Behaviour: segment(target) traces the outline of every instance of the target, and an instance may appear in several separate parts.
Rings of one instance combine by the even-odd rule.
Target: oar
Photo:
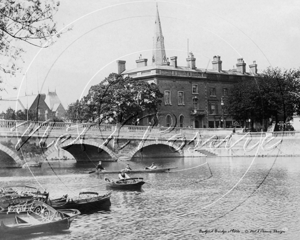
[[[90,171],[89,174],[96,172],[96,170],[92,170],[94,171]]]

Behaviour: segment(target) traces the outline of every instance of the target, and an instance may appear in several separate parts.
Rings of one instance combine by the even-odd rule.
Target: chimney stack
[[[257,74],[257,66],[256,61],[253,61],[253,64],[249,65],[250,71],[252,74]]]
[[[138,60],[136,60],[137,66],[138,67],[142,67],[147,66],[147,63],[148,59],[142,58],[142,57],[141,53]]]
[[[192,52],[190,52],[188,58],[186,59],[187,61],[187,66],[192,69],[196,69],[196,64],[195,66],[196,58],[194,58],[194,56]]]
[[[213,67],[213,70],[219,72],[223,71],[222,70],[222,61],[220,60],[220,56],[214,56],[213,59],[212,63]]]
[[[126,64],[126,61],[122,60],[118,60],[117,62],[118,66],[118,74],[120,74],[126,70],[126,66],[125,68]]]
[[[237,72],[239,72],[243,74],[245,73],[246,67],[246,62],[245,64],[243,58],[239,58],[239,59],[236,60],[238,61],[236,65],[237,69]]]
[[[177,67],[177,56],[172,56],[174,57],[170,57],[171,62],[171,66],[175,67],[176,69]]]

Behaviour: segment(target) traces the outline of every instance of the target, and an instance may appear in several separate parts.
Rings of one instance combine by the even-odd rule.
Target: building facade
[[[226,111],[227,99],[231,89],[234,84],[244,79],[253,78],[257,73],[257,65],[255,61],[249,66],[250,71],[246,73],[246,64],[242,58],[237,59],[236,68],[229,70],[223,70],[221,56],[213,56],[212,69],[197,68],[196,63],[196,57],[190,52],[186,60],[186,66],[178,66],[177,61],[177,55],[167,58],[164,43],[164,39],[158,9],[157,10],[155,25],[155,29],[153,55],[150,64],[148,64],[148,59],[140,57],[136,60],[137,68],[126,71],[126,62],[122,60],[117,61],[118,65],[118,73],[135,79],[157,84],[164,97],[162,104],[159,109],[158,116],[159,125],[167,127],[171,126],[182,127],[205,128],[227,128],[236,125],[232,117],[228,115]],[[149,124],[148,120],[144,119],[143,125]]]
[[[52,118],[63,119],[64,119],[66,111],[63,106],[56,92],[57,91],[53,92],[48,91],[47,95],[45,94],[40,94],[36,95],[36,96],[29,108],[29,112],[35,113],[39,121],[44,121]]]

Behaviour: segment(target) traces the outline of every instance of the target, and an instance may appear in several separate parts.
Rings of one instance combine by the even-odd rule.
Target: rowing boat
[[[14,206],[13,205],[25,203],[30,200],[38,200],[43,202],[47,202],[49,194],[48,192],[42,192],[39,190],[37,188],[25,185],[10,185],[12,186],[7,186],[0,188],[0,206],[2,209],[6,209],[10,206]]]
[[[50,200],[49,203],[54,209],[75,209],[79,210],[82,214],[92,213],[97,211],[102,210],[108,211],[111,205],[110,199],[111,195],[111,192],[108,193],[104,195],[100,195],[96,192],[81,192],[77,198],[68,198],[67,195],[66,195],[61,198]]]
[[[9,207],[7,211],[0,213],[0,234],[7,234],[5,233],[21,235],[19,234],[26,234],[46,232],[56,232],[64,230],[69,229],[71,223],[76,216],[81,213],[77,210],[64,210],[58,211],[44,203],[36,200],[29,202]]]
[[[110,189],[125,190],[131,190],[140,191],[143,184],[145,184],[145,182],[143,180],[143,178],[131,178],[119,180],[114,181],[107,178],[105,178],[106,184],[106,188]]]
[[[171,168],[167,168],[151,169],[143,169],[129,170],[125,170],[126,173],[161,173],[170,172],[170,170],[178,168],[176,167],[169,167]],[[115,171],[117,170],[110,171],[104,170],[100,171],[94,170],[95,171],[91,171],[88,173],[105,174],[112,174],[119,173],[119,172],[123,170],[121,170]]]

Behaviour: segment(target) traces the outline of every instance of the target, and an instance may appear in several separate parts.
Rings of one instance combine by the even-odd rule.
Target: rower
[[[131,178],[126,174],[124,170],[120,171],[120,172],[118,176],[120,180],[127,179]]]
[[[157,167],[154,163],[154,161],[151,165],[151,166],[144,168],[147,169],[152,170],[157,168]]]
[[[103,171],[101,170],[105,170],[106,169],[102,166],[102,162],[100,160],[97,166],[96,165],[96,170]]]
[[[128,163],[124,170],[127,172],[128,172],[132,170],[130,166],[129,165]]]

